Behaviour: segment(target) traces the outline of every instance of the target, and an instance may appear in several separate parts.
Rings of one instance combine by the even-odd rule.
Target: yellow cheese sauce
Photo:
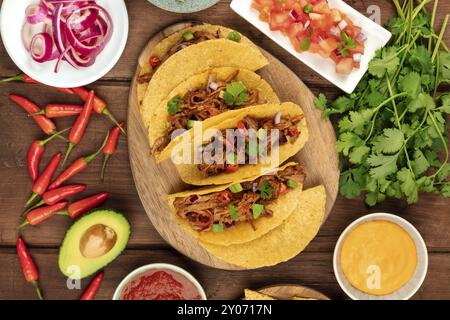
[[[414,241],[406,231],[396,224],[386,221],[370,221],[361,224],[353,229],[344,240],[341,251],[340,259],[343,272],[352,286],[364,292],[375,295],[386,295],[395,292],[407,283],[414,274],[418,263],[417,252]]]

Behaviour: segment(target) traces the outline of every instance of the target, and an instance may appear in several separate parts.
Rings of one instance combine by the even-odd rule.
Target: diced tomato
[[[328,37],[327,36],[326,32],[317,28],[313,28],[315,29],[312,29],[311,38],[312,42],[317,44],[324,39]]]
[[[351,58],[343,58],[336,66],[336,72],[339,74],[346,75],[350,74],[353,69],[353,59]]]
[[[282,194],[286,194],[288,192],[288,188],[287,187],[284,183],[280,183],[279,193]]]
[[[313,12],[320,13],[328,13],[330,12],[330,8],[327,2],[326,1],[322,1],[313,6]]]
[[[243,121],[239,121],[237,125],[237,127],[242,135],[247,135],[248,131],[246,127],[244,122]]]
[[[319,42],[319,45],[327,57],[329,57],[334,50],[338,47],[338,43],[335,39],[331,38],[326,38],[328,39],[323,39],[323,40]]]
[[[226,173],[233,173],[239,170],[239,166],[237,165],[227,164],[225,168]]]
[[[292,38],[296,37],[302,33],[304,29],[303,24],[300,22],[295,22],[290,25],[287,31],[287,33],[288,37]]]
[[[296,137],[299,133],[298,129],[296,128],[291,128],[290,130],[289,128],[288,135],[291,137]]]
[[[360,69],[360,62],[353,61],[353,67],[356,69]]]
[[[312,53],[319,53],[320,49],[320,47],[318,43],[311,42],[310,46],[308,51]]]
[[[363,44],[358,44],[356,48],[352,49],[349,49],[349,52],[353,54],[357,53],[364,54],[365,49]]]
[[[152,68],[156,68],[160,65],[161,61],[159,57],[157,56],[151,56],[149,60],[149,62],[152,67]]]
[[[219,197],[220,201],[224,204],[226,204],[230,203],[232,199],[232,195],[231,191],[227,190],[220,192]]]
[[[270,13],[270,22],[269,20],[270,29],[274,31],[281,30],[287,30],[287,29],[293,21],[288,11],[284,11],[272,10]]]
[[[206,210],[204,211],[199,211],[195,213],[197,213],[197,217],[195,223],[200,229],[204,229],[209,227],[212,224],[213,220],[213,215],[210,211]]]

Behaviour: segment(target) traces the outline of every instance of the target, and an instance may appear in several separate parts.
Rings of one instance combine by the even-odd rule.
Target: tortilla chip
[[[255,180],[257,177],[245,180],[241,180],[224,186],[211,187],[187,191],[181,193],[169,195],[168,198],[169,206],[178,223],[194,237],[202,242],[222,246],[227,246],[249,242],[258,238],[269,232],[283,223],[296,208],[302,189],[302,185],[298,185],[298,187],[281,196],[276,201],[266,206],[270,210],[275,214],[271,217],[263,217],[254,221],[255,230],[248,222],[240,222],[230,228],[225,229],[224,231],[219,233],[209,232],[200,232],[193,229],[187,220],[180,217],[176,214],[176,210],[173,204],[177,197],[187,197],[195,194],[202,195],[225,190],[232,185],[238,183]],[[292,162],[285,165],[278,170],[281,171],[287,167],[297,165]]]
[[[218,32],[220,38],[226,38],[230,32],[235,31],[233,30],[222,26],[206,24],[195,25],[193,22],[192,25],[172,34],[165,38],[150,50],[141,56],[142,60],[138,63],[142,66],[138,77],[140,77],[152,71],[152,67],[150,64],[149,60],[151,56],[164,57],[169,51],[173,47],[182,39],[183,34],[187,31],[195,32],[200,31],[206,31],[212,33]],[[139,105],[141,105],[148,87],[149,81],[137,82],[137,93]],[[250,40],[241,34],[241,38],[240,43],[246,44],[251,46],[255,46]]]
[[[291,300],[319,300],[314,298],[309,298],[299,297],[294,296]]]
[[[226,262],[244,268],[258,268],[268,266],[272,266],[289,260],[299,254],[309,243],[316,235],[324,218],[326,199],[325,187],[319,186],[302,192],[297,207],[294,211],[286,220],[283,224],[261,237],[248,243],[238,245],[226,246],[221,246],[209,244],[203,242],[199,242],[209,253]]]
[[[248,90],[257,90],[260,103],[258,104],[276,103],[280,102],[278,97],[269,84],[257,74],[249,70],[230,67],[223,67],[219,68],[214,68],[192,77],[175,88],[163,102],[159,108],[160,112],[154,117],[149,129],[149,136],[150,146],[152,149],[156,140],[167,135],[168,119],[170,115],[167,108],[167,104],[173,97],[178,96],[182,97],[192,89],[203,88],[208,85],[208,80],[210,75],[215,74],[217,81],[224,81],[237,72],[238,73],[234,81],[239,81],[243,83]],[[202,125],[209,126],[213,126],[219,124],[230,117],[234,114],[238,114],[241,109],[231,110],[231,113],[226,112],[210,118],[204,121]],[[172,147],[177,144],[171,143],[159,154],[153,154],[158,162],[170,158]],[[184,134],[192,134],[187,132]]]
[[[245,295],[245,300],[276,300],[276,299],[272,297],[253,290],[245,289],[244,293]]]
[[[170,93],[177,86],[192,76],[203,72],[215,67],[222,67],[226,66],[255,71],[267,65],[268,61],[256,47],[240,43],[225,39],[217,39],[203,42],[188,47],[176,53],[167,59],[155,72],[150,82],[142,104],[141,113],[145,127],[149,127],[159,112],[162,102]]]
[[[299,136],[294,143],[287,143],[279,147],[279,157],[278,162],[274,163],[270,161],[267,163],[249,164],[241,165],[239,169],[233,173],[222,173],[206,177],[199,171],[193,157],[195,148],[199,147],[199,145],[194,145],[193,137],[186,139],[182,135],[173,140],[171,155],[182,180],[186,183],[194,185],[221,185],[230,183],[244,179],[260,176],[264,172],[274,168],[299,152],[308,140],[308,130],[305,116],[298,124]],[[203,139],[203,143],[209,142],[212,135],[218,130],[230,128],[237,128],[238,122],[248,115],[257,118],[269,118],[274,117],[277,112],[281,112],[282,116],[295,116],[304,114],[302,110],[298,105],[288,102],[280,104],[270,104],[250,107],[243,109],[237,111],[238,116],[235,117],[216,125],[210,126],[206,123],[203,126],[201,136]],[[183,150],[189,150],[190,149],[191,159],[183,159]],[[177,164],[178,158],[186,163]]]

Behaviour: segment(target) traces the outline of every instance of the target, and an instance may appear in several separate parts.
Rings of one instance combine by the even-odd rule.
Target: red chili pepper
[[[67,200],[66,202],[62,202],[49,206],[41,207],[33,210],[28,213],[26,218],[24,222],[20,225],[18,226],[18,230],[19,229],[27,225],[31,225],[34,226],[39,224],[55,215],[58,211],[59,212],[65,208],[68,204]]]
[[[51,135],[56,133],[56,126],[52,120],[43,115],[33,115],[33,118],[39,126],[47,135]],[[29,114],[33,114],[39,112],[40,108],[35,104],[29,100],[27,98],[12,94],[10,93],[9,98],[25,109]]]
[[[86,185],[67,185],[69,186],[64,186],[56,189],[45,192],[42,196],[42,200],[31,208],[30,207],[30,211],[43,205],[53,205],[63,200],[82,192],[86,189]]]
[[[45,145],[51,141],[55,137],[70,129],[68,128],[66,129],[54,134],[48,138],[44,140],[35,140],[30,146],[27,156],[27,165],[31,178],[33,182],[38,178],[39,172],[39,166],[42,155],[45,149]]]
[[[80,300],[92,300],[96,297],[95,296],[99,289],[104,277],[104,271],[101,271],[100,273],[95,276],[89,285],[83,293],[80,298]]]
[[[39,115],[44,115],[48,118],[56,118],[69,117],[73,116],[78,115],[82,112],[83,108],[84,107],[79,105],[61,104],[49,104],[43,109],[36,113],[30,115],[30,116]]]
[[[50,161],[47,166],[41,174],[36,180],[33,186],[32,191],[32,195],[26,203],[27,207],[38,195],[42,195],[47,189],[56,170],[60,162],[62,157],[61,153],[57,153]]]
[[[40,300],[44,300],[43,299],[42,293],[40,289],[38,279],[39,281],[39,276],[37,268],[22,238],[19,237],[17,240],[16,245],[18,256],[19,256],[22,269],[25,278],[27,282],[31,283],[34,287],[37,295]]]
[[[109,110],[105,101],[96,95],[94,98],[94,104],[93,108],[96,113],[99,114],[103,114],[107,116],[114,124],[118,126],[119,124],[118,122]],[[71,89],[85,102],[88,98],[89,94],[89,90],[83,87],[80,87]],[[126,135],[125,129],[124,131],[122,128],[122,132]]]
[[[72,89],[68,88],[59,88],[46,85],[43,84],[33,79],[29,76],[25,74],[21,73],[23,74],[18,74],[14,76],[7,79],[1,80],[0,83],[13,82],[20,82],[32,84],[40,84],[45,86],[51,88],[58,90],[64,93],[71,94],[71,95],[75,94]]]
[[[95,208],[102,204],[108,198],[109,194],[104,192],[97,194],[78,201],[74,202],[68,206],[67,210],[59,213],[59,214],[66,215],[73,219],[75,219],[94,208]]]
[[[84,134],[90,119],[92,113],[94,101],[95,96],[94,91],[91,91],[87,100],[86,101],[82,111],[77,118],[70,132],[69,137],[69,145],[64,158],[63,162],[63,166],[74,147],[80,142]]]
[[[94,160],[101,151],[105,145],[106,141],[109,136],[109,132],[108,134],[103,142],[101,147],[94,153],[88,156],[84,157],[78,159],[69,166],[65,171],[61,173],[59,177],[56,178],[54,182],[50,184],[48,190],[52,190],[57,188],[70,178],[87,168],[90,163]]]
[[[117,126],[110,130],[108,141],[107,139],[105,146],[102,150],[104,157],[101,173],[101,180],[102,182],[104,178],[104,174],[106,167],[107,163],[110,158],[116,151],[117,146],[121,129],[124,128],[125,124],[124,121]]]

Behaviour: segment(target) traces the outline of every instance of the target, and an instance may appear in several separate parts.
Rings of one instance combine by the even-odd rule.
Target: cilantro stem
[[[439,1],[440,0],[435,0],[434,2],[432,14],[430,22],[431,33],[434,34],[434,30],[435,18],[438,5]],[[428,44],[428,49],[431,53],[431,49],[433,42],[433,37],[430,37]]]
[[[408,95],[406,92],[402,92],[392,96],[384,101],[374,109],[374,117],[372,120],[371,128],[368,135],[365,140],[366,143],[370,138],[373,132],[376,118],[377,115],[379,110],[384,106],[393,100],[398,98],[399,97],[405,96]]]
[[[449,14],[448,13],[445,17],[438,39],[435,46],[434,51],[431,59],[433,63],[435,59],[437,54],[438,54],[440,46],[441,43],[447,26],[449,18]]]
[[[405,19],[404,13],[398,1],[399,0],[393,0],[395,6],[398,14],[402,19]]]
[[[428,111],[429,118],[430,118],[440,138],[444,148],[445,152],[445,159],[439,169],[434,173],[433,178],[438,175],[441,170],[442,172],[442,170],[448,161],[449,157],[449,152],[448,148],[447,143],[440,130],[438,124],[437,126],[436,120],[431,112],[432,111]]]
[[[442,49],[443,47],[445,51],[448,52],[449,52],[449,49],[445,42],[441,42]],[[437,35],[433,33],[432,32],[431,37],[438,39],[439,38],[438,35]]]

